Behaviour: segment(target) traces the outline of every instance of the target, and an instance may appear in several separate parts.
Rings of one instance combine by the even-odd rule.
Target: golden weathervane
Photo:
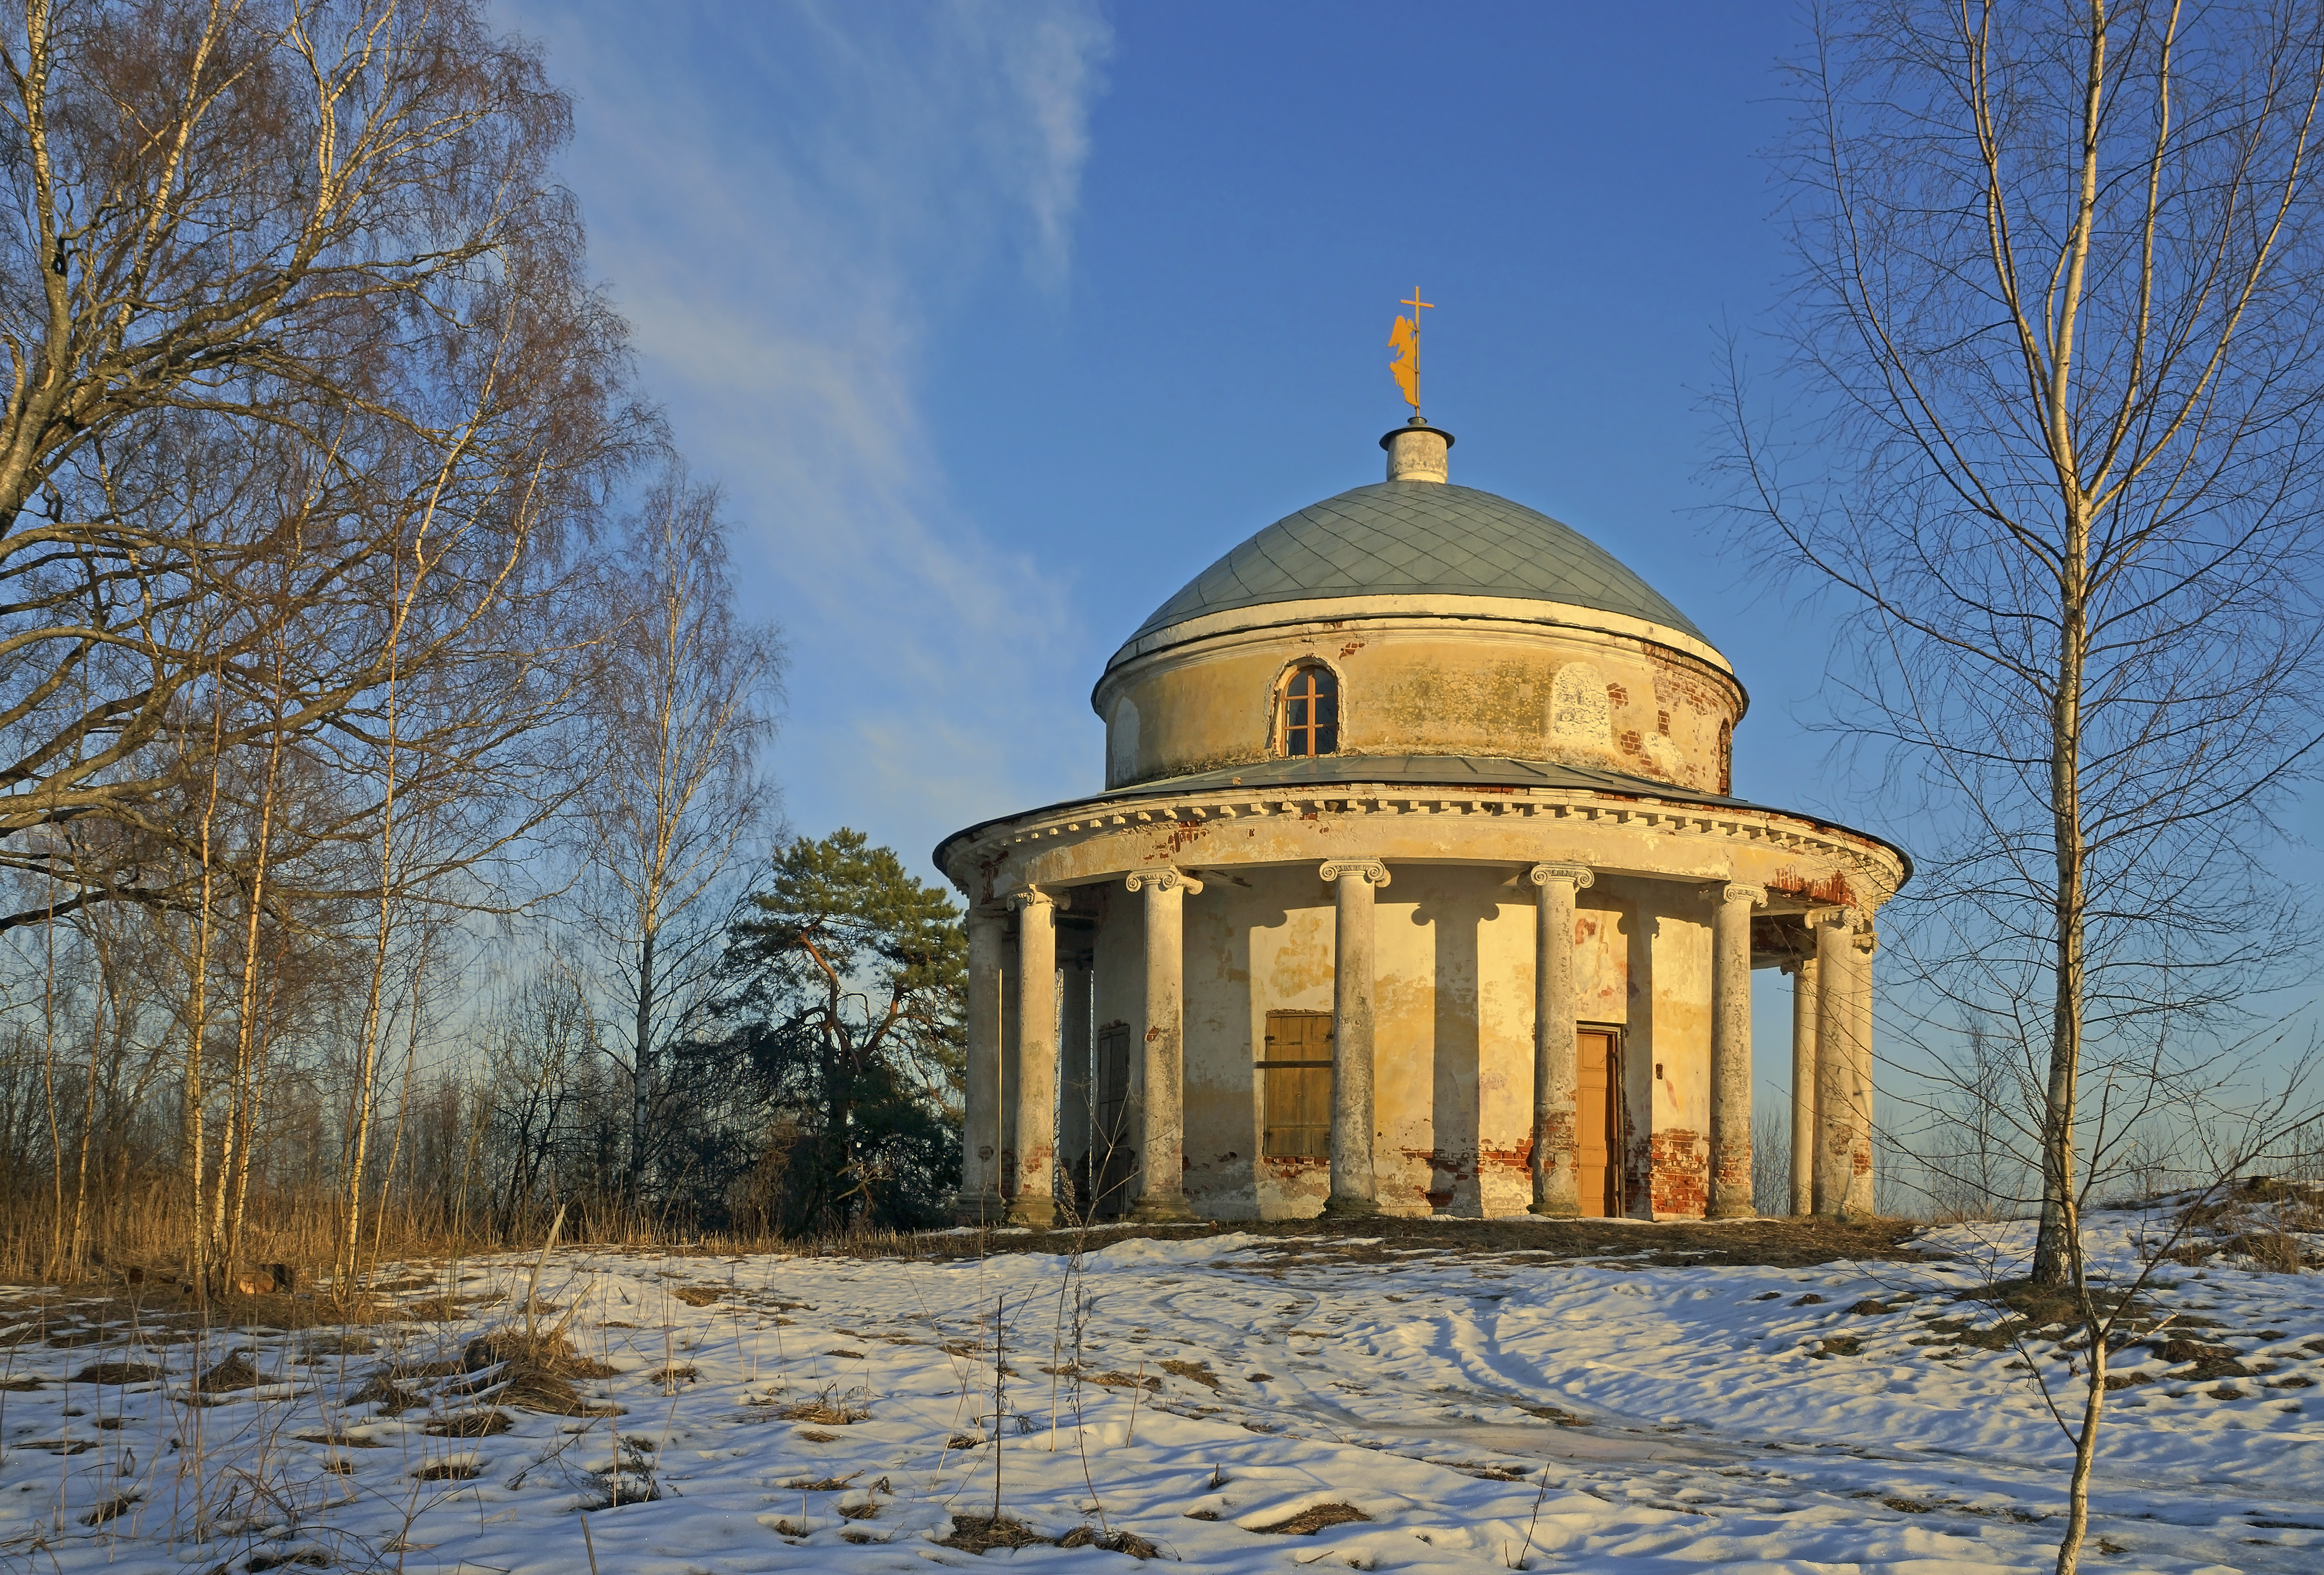
[[[1410,319],[1400,314],[1396,318],[1388,343],[1397,353],[1389,369],[1406,400],[1416,414],[1420,407],[1419,377],[1420,348],[1420,310],[1424,308],[1433,309],[1435,304],[1422,301],[1416,285],[1414,296],[1398,302],[1415,308]]]

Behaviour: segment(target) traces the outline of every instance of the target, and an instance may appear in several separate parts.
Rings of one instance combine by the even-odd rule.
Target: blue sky
[[[1406,414],[1387,370],[1389,321],[1416,283],[1428,297],[1427,412],[1457,435],[1453,478],[1541,507],[1613,550],[1686,612],[1734,662],[1754,699],[1736,743],[1738,792],[1911,838],[1826,760],[1818,693],[1829,645],[1817,615],[1728,553],[1699,469],[1717,437],[1702,409],[1724,322],[1748,334],[1778,298],[1785,268],[1762,149],[1785,116],[1775,62],[1799,38],[1786,5],[1076,4],[1072,0],[858,0],[680,6],[522,1],[506,17],[545,44],[579,116],[567,173],[589,216],[594,262],[634,328],[642,373],[697,471],[728,489],[748,611],[783,626],[792,654],[787,722],[772,760],[796,829],[816,836],[846,823],[899,848],[921,873],[938,837],[984,817],[1095,790],[1102,742],[1086,696],[1107,654],[1155,606],[1240,539],[1305,503],[1379,477],[1378,435]],[[1762,1062],[1787,1039],[1787,990],[1760,989]]]
[[[1813,693],[1822,651],[1714,558],[1695,473],[1708,431],[1695,406],[1722,315],[1747,323],[1770,299],[1784,264],[1763,221],[1771,194],[1753,152],[1778,117],[1769,62],[1789,38],[1781,6],[1436,8],[1355,5],[850,4],[525,7],[514,14],[578,97],[578,137],[567,168],[590,220],[594,261],[635,329],[648,387],[668,405],[690,460],[731,495],[751,611],[783,625],[794,655],[788,722],[774,761],[800,831],[853,824],[916,860],[961,824],[1097,787],[1102,749],[1086,696],[1107,654],[1156,605],[1238,540],[1312,500],[1378,478],[1377,436],[1406,413],[1388,372],[1387,329],[1416,283],[1428,298],[1427,410],[1457,435],[1456,479],[1514,496],[1582,528],[1633,564],[1733,655],[1755,698],[1738,744],[1738,780],[1758,797],[1814,804],[1813,755],[1783,713]]]

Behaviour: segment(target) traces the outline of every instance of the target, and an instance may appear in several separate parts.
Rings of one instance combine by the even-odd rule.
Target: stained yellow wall
[[[1622,772],[1707,792],[1722,792],[1721,723],[1731,728],[1744,706],[1740,687],[1709,662],[1637,639],[1533,625],[1449,620],[1355,622],[1223,635],[1134,660],[1110,674],[1094,699],[1108,725],[1108,787],[1265,760],[1272,755],[1275,696],[1286,670],[1301,660],[1321,660],[1341,678],[1340,751],[1344,754],[1456,754],[1555,761]],[[1552,698],[1559,671],[1577,664],[1591,667],[1609,702],[1606,722],[1585,737],[1552,729]]]
[[[1327,1162],[1264,1159],[1259,1153],[1264,1092],[1256,1069],[1269,1010],[1332,1011],[1333,898],[1311,867],[1239,871],[1239,881],[1218,879],[1187,899],[1185,1026],[1188,1190],[1198,1209],[1222,1218],[1308,1218],[1320,1210],[1330,1189]]]
[[[1380,1202],[1388,1212],[1493,1217],[1523,1213],[1531,1200],[1529,1136],[1532,1089],[1535,897],[1501,870],[1462,866],[1405,866],[1375,901],[1376,1079]],[[1333,994],[1333,896],[1308,867],[1237,871],[1240,883],[1215,878],[1185,902],[1185,1074],[1188,1191],[1198,1211],[1221,1218],[1310,1218],[1328,1196],[1328,1164],[1260,1158],[1261,1089],[1255,1068],[1269,1010],[1332,1011]],[[1633,1017],[1628,985],[1659,954],[1681,972],[1674,988],[1708,987],[1668,942],[1633,963],[1632,899],[1613,895],[1576,914],[1578,1017],[1620,1024]],[[1701,1057],[1704,1065],[1665,1066],[1676,1086],[1707,1090],[1707,1012],[1675,1001],[1659,1014],[1667,1027],[1692,1013],[1706,1024],[1699,1047],[1675,1039],[1674,1055]],[[1637,1079],[1634,1126],[1680,1109],[1655,1103],[1649,1065]],[[1101,938],[1099,996],[1108,999],[1107,959],[1137,967],[1120,945]],[[1654,1003],[1634,1015],[1655,1022]]]

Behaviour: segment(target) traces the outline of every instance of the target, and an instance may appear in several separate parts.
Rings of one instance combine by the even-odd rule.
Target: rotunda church
[[[1751,982],[1761,968],[1792,977],[1791,1209],[1838,1215],[1870,1212],[1874,916],[1911,872],[1902,850],[1868,833],[1734,796],[1730,743],[1748,698],[1729,662],[1673,604],[1582,533],[1517,502],[1448,483],[1450,434],[1415,420],[1384,437],[1388,477],[1308,506],[1247,539],[1155,610],[1109,660],[1092,697],[1106,727],[1105,792],[971,826],[942,842],[936,860],[970,901],[967,1088],[960,1218],[1047,1226],[1067,1218],[1258,1219],[1340,1214],[1735,1218],[1753,1213]]]

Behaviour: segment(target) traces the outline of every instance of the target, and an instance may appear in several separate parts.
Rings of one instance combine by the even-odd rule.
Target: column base
[[[1370,1218],[1379,1216],[1382,1211],[1379,1204],[1374,1200],[1332,1197],[1326,1200],[1322,1211],[1323,1216],[1328,1218]]]
[[[1578,1202],[1552,1201],[1529,1205],[1526,1212],[1531,1215],[1546,1218],[1565,1219],[1582,1218]]]
[[[1130,1209],[1129,1218],[1142,1223],[1168,1224],[1198,1222],[1198,1218],[1190,1209],[1184,1193],[1141,1196]]]
[[[1004,1218],[1007,1204],[997,1193],[963,1195],[956,1200],[952,1211],[954,1223],[961,1226],[979,1226],[998,1223]]]
[[[1748,1204],[1715,1205],[1705,1217],[1712,1220],[1738,1219],[1750,1219],[1758,1218],[1756,1209]]]
[[[1050,1196],[1020,1194],[1010,1200],[1003,1218],[1008,1225],[1039,1230],[1054,1229],[1069,1222],[1066,1211]]]

